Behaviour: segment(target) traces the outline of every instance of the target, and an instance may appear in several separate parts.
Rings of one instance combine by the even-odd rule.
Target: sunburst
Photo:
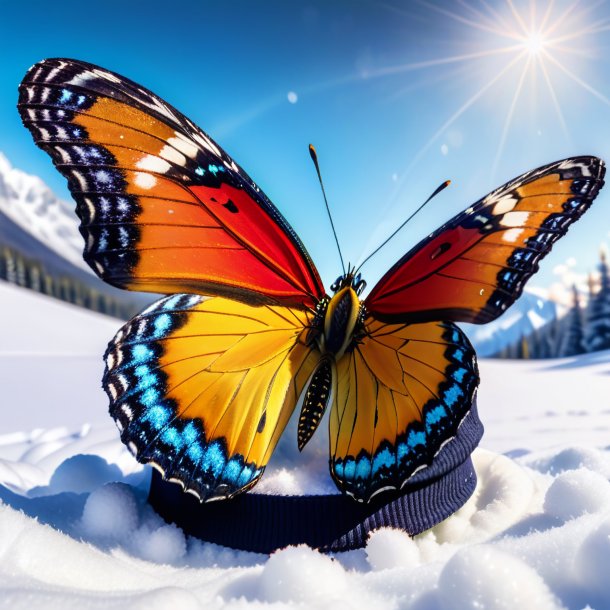
[[[596,3],[582,4],[577,0],[571,3],[549,0],[545,4],[535,0],[505,0],[501,3],[491,3],[484,0],[458,0],[449,8],[444,4],[422,0],[418,0],[419,4],[442,17],[459,25],[459,40],[471,40],[472,50],[468,52],[401,65],[381,68],[367,76],[372,77],[426,69],[451,64],[464,64],[478,70],[481,75],[479,85],[439,126],[415,154],[397,182],[390,200],[393,201],[400,192],[404,181],[413,169],[441,136],[465,113],[494,90],[512,91],[508,94],[510,101],[504,117],[500,116],[502,128],[491,169],[490,179],[494,179],[519,105],[527,97],[535,103],[535,92],[542,87],[546,89],[557,121],[567,139],[569,132],[562,110],[559,80],[567,80],[602,103],[610,106],[610,99],[584,77],[583,65],[592,55],[591,39],[596,34],[610,30],[610,22],[595,20]]]

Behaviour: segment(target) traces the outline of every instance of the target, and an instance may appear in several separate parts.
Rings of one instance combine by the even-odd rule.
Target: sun
[[[461,53],[385,68],[367,76],[383,76],[418,70],[431,70],[450,65],[467,65],[472,73],[479,74],[479,87],[450,114],[413,157],[396,182],[391,200],[399,194],[406,178],[439,138],[465,113],[473,108],[484,98],[500,91],[509,97],[505,116],[498,116],[503,125],[496,153],[491,165],[491,178],[493,179],[502,156],[510,129],[523,102],[527,101],[530,108],[540,103],[540,92],[546,90],[548,106],[544,111],[555,117],[559,128],[569,141],[570,135],[562,110],[561,97],[566,90],[565,84],[569,82],[570,90],[579,89],[610,107],[610,100],[583,76],[587,72],[585,64],[593,55],[592,42],[597,33],[610,31],[610,20],[596,20],[594,10],[597,3],[586,4],[575,0],[502,0],[491,2],[484,0],[460,0],[456,3],[446,3],[439,0],[416,0],[419,5],[456,24]]]
[[[524,48],[530,56],[538,56],[543,50],[548,41],[541,33],[535,32],[531,32],[525,39],[523,44]]]

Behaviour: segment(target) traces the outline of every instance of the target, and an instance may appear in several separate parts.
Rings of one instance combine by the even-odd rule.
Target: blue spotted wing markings
[[[20,100],[18,105],[24,124],[31,130],[37,144],[49,152],[60,170],[73,179],[71,190],[79,198],[94,178],[85,175],[73,166],[74,158],[67,161],[68,167],[59,167],[65,162],[58,151],[48,147],[49,141],[58,146],[75,137],[87,140],[88,135],[81,132],[74,133],[63,130],[58,137],[53,121],[58,116],[49,101],[54,95],[61,112],[82,112],[90,105],[102,99],[111,100],[114,105],[125,104],[127,116],[132,108],[159,122],[169,129],[171,135],[158,140],[158,144],[149,147],[128,149],[147,154],[145,171],[151,174],[159,173],[179,186],[185,185],[218,188],[222,185],[230,185],[242,191],[260,208],[262,217],[266,214],[291,243],[295,250],[291,264],[303,272],[306,285],[318,296],[324,295],[324,288],[311,259],[297,235],[279,211],[241,167],[204,132],[172,106],[145,88],[126,78],[94,65],[72,59],[47,59],[33,66],[27,73],[20,86]],[[107,281],[121,287],[129,286],[130,271],[138,264],[137,252],[121,252],[121,257],[125,259],[126,277],[112,275],[112,264],[106,265],[94,255],[90,254],[92,268]],[[99,120],[109,126],[115,124],[132,131],[142,130],[142,137],[151,137],[151,130],[134,119],[109,116],[91,116],[92,121]],[[119,183],[123,175],[116,168],[116,160],[112,159],[102,171],[113,176],[112,181]],[[109,154],[122,147],[117,135],[103,146]],[[121,172],[130,175],[128,180],[138,182],[132,168],[124,167]],[[85,184],[79,185],[73,181],[78,173]],[[234,211],[235,205],[229,201],[227,210]],[[107,193],[109,188],[101,188],[101,193]],[[97,129],[102,135],[107,129]],[[82,212],[87,213],[86,204]]]
[[[399,420],[398,407],[395,398],[400,394],[414,405],[421,417],[412,421],[402,429],[397,423],[395,437],[391,439],[378,440],[374,426],[366,443],[373,449],[367,450],[364,446],[353,452],[351,437],[348,452],[341,456],[331,454],[331,472],[338,486],[358,500],[367,501],[385,489],[399,489],[409,482],[419,471],[429,465],[444,445],[454,437],[471,405],[478,380],[474,352],[462,333],[452,323],[439,323],[438,328],[442,330],[442,342],[437,343],[444,348],[446,366],[442,370],[422,358],[421,365],[435,371],[435,379],[440,376],[444,379],[437,388],[431,388],[421,379],[410,374],[406,364],[400,363],[403,379],[410,377],[427,390],[428,400],[423,406],[419,405],[410,390],[412,384],[405,381],[405,390],[397,393],[395,388],[386,387],[381,381],[367,362],[366,345],[357,347],[364,367],[355,366],[356,349],[349,357],[351,364],[350,373],[363,383],[372,383],[377,385],[376,396],[381,391],[387,394],[383,400],[377,400],[379,408],[393,409],[395,420]],[[340,434],[353,435],[356,422],[356,412],[365,406],[358,402],[362,393],[356,392],[353,399],[350,395],[354,381],[348,384],[343,382],[345,396],[339,396],[338,408]],[[347,422],[343,419],[349,409],[354,420]],[[401,356],[413,359],[412,355],[401,352]],[[409,341],[426,341],[424,339],[413,338]],[[408,325],[403,325],[400,329],[405,330]]]
[[[147,337],[141,334],[147,322],[141,317],[132,321],[140,327],[126,325],[110,346],[107,355],[108,368],[104,378],[104,386],[111,399],[111,413],[122,431],[123,440],[141,462],[151,463],[160,469],[166,477],[180,482],[183,487],[201,499],[208,499],[233,495],[239,489],[253,485],[264,471],[249,463],[240,455],[229,455],[220,438],[207,443],[201,422],[197,420],[180,420],[177,405],[167,398],[162,398],[166,391],[166,378],[162,370],[149,367],[146,371],[141,368],[159,361],[162,349],[157,341],[179,326],[179,313],[202,299],[192,295],[174,295],[156,303],[142,314],[152,318],[152,333]],[[125,358],[124,352],[130,350],[133,362],[117,365],[115,360]],[[122,385],[122,395],[115,401],[116,391],[110,387],[118,383]],[[175,314],[172,322],[168,322],[170,312]],[[129,343],[132,332],[137,336]],[[149,377],[142,388],[141,381]],[[132,380],[128,379],[131,369]],[[127,381],[120,381],[121,376]]]

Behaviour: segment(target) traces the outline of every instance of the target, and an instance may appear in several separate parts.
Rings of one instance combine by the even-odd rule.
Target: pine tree
[[[8,274],[7,266],[8,256],[9,258],[8,250],[5,245],[0,251],[0,279],[7,279],[7,272]]]
[[[529,347],[529,353],[528,357],[532,359],[537,359],[541,357],[540,354],[540,333],[538,329],[534,328],[527,336],[526,340]]]
[[[554,337],[557,321],[555,317],[552,320],[539,330],[538,353],[537,357],[542,359],[555,357],[556,355],[554,347]]]
[[[603,250],[601,253],[600,272],[600,289],[598,293],[592,296],[588,309],[586,334],[585,338],[587,351],[595,351],[610,348],[610,276],[606,258],[606,254]]]
[[[528,342],[528,338],[524,335],[522,335],[518,342],[516,348],[516,353],[514,357],[520,359],[530,359],[530,346]]]
[[[558,357],[567,357],[583,353],[585,352],[583,313],[580,304],[578,292],[575,284],[573,287],[573,304],[572,308],[568,314],[561,342],[560,343]]]

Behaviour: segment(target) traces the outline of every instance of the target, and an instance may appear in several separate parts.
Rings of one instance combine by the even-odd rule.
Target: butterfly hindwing
[[[51,156],[59,171],[66,177],[81,220],[81,232],[85,240],[84,258],[103,280],[122,288],[165,293],[188,292],[226,296],[247,302],[272,302],[301,307],[312,307],[324,293],[322,282],[305,248],[285,219],[245,172],[214,141],[187,118],[151,92],[129,80],[91,64],[68,59],[49,59],[32,66],[20,86],[19,112],[36,143]]]
[[[400,489],[418,470],[429,465],[444,443],[453,437],[471,407],[479,378],[474,350],[461,330],[450,322],[392,325],[368,318],[366,336],[355,349],[337,362],[337,395],[330,414],[329,426],[331,451],[330,465],[333,478],[340,489],[361,501],[368,501],[377,494],[388,489]]]
[[[594,157],[576,157],[553,163],[527,173],[497,189],[451,220],[412,249],[387,272],[370,293],[365,302],[368,311],[378,319],[390,322],[420,322],[432,320],[446,320],[485,323],[497,318],[520,296],[527,281],[537,270],[539,261],[549,252],[554,242],[566,233],[570,225],[586,211],[603,185],[605,170],[603,161]]]
[[[260,477],[291,414],[303,387],[319,360],[319,355],[304,343],[308,313],[289,308],[266,306],[252,307],[236,301],[185,294],[176,294],[159,301],[124,326],[110,344],[106,354],[106,369],[103,384],[110,400],[110,412],[119,427],[123,441],[141,462],[153,464],[163,472],[165,478],[175,480],[202,500],[230,497],[254,485]]]

